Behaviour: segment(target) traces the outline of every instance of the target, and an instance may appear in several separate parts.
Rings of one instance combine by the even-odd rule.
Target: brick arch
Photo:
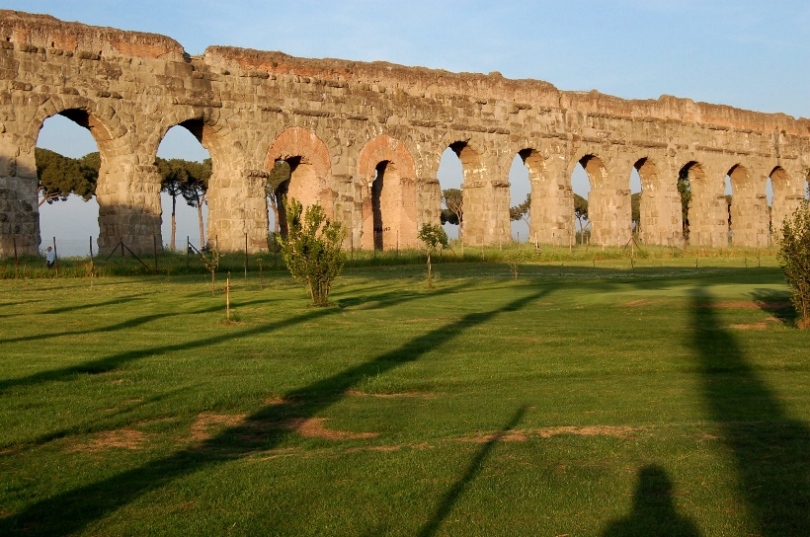
[[[362,200],[362,227],[361,248],[366,249],[389,249],[410,248],[418,246],[417,211],[417,197],[415,163],[407,146],[396,138],[383,134],[371,140],[363,147],[358,158],[358,176],[362,182],[360,189]]]
[[[211,155],[212,161],[218,155],[225,153],[227,147],[230,147],[231,129],[218,123],[210,115],[203,112],[190,110],[186,113],[173,113],[164,117],[153,133],[149,135],[145,143],[154,161],[159,147],[169,130],[178,126],[186,128]],[[241,155],[238,151],[235,155]]]
[[[629,183],[629,171],[627,183],[623,180],[619,174],[612,173],[605,158],[595,153],[585,151],[570,167],[568,177],[569,182],[577,161],[581,164],[587,173],[591,187],[588,199],[588,218],[591,224],[591,242],[596,245],[611,246],[621,246],[627,243],[632,236],[632,216]],[[574,210],[572,197],[570,211],[572,215]]]
[[[277,192],[280,198],[278,209],[281,235],[286,235],[287,230],[283,198],[290,197],[296,199],[305,207],[319,203],[329,218],[334,218],[334,206],[337,196],[329,184],[331,176],[331,163],[327,146],[313,131],[302,127],[291,127],[280,132],[269,147],[266,162],[266,170],[272,170],[277,160],[284,160],[291,164],[290,178],[278,186]]]
[[[459,233],[462,240],[467,244],[478,244],[491,242],[491,229],[490,222],[495,222],[497,216],[492,209],[495,204],[494,199],[496,195],[489,187],[498,180],[492,175],[488,175],[484,166],[483,153],[470,139],[456,139],[441,147],[441,155],[449,147],[461,162],[462,172],[462,181],[461,185],[464,211]]]
[[[401,176],[416,179],[415,163],[410,151],[405,143],[386,134],[382,134],[366,143],[360,152],[358,159],[358,174],[361,179],[367,182],[373,179],[377,165],[381,162],[388,161],[395,165]]]
[[[605,158],[601,156],[596,152],[588,151],[582,151],[572,160],[567,174],[569,182],[572,175],[577,164],[581,164],[588,176],[591,189],[609,186],[610,176],[610,171]]]
[[[772,236],[777,238],[781,236],[781,232],[784,222],[792,213],[804,197],[804,191],[800,190],[796,193],[792,184],[792,179],[789,173],[781,166],[775,166],[771,171],[768,176],[771,181],[773,194],[770,223]],[[801,186],[806,188],[804,184]]]
[[[747,166],[738,163],[732,166],[727,174],[731,179],[733,198],[730,210],[731,221],[729,231],[733,245],[752,247],[767,246],[770,240],[769,232],[770,222],[766,193],[767,178],[753,174]]]
[[[723,197],[723,178],[714,167],[710,167],[704,160],[693,159],[688,161],[679,168],[679,180],[688,180],[691,197],[687,214],[687,224],[686,235],[690,244],[698,246],[706,246],[723,247],[728,245],[728,214]]]
[[[655,158],[647,156],[642,156],[632,165],[638,172],[641,183],[641,191],[639,204],[640,220],[637,232],[639,238],[643,243],[651,245],[681,245],[683,240],[683,221],[680,197],[677,187],[677,182],[668,181],[667,176],[660,173],[658,164]]]
[[[318,136],[314,131],[303,127],[291,127],[280,132],[269,147],[266,162],[267,170],[272,170],[276,160],[288,160],[294,158],[300,158],[302,163],[313,167],[315,173],[324,186],[331,175],[331,164],[328,147]]]
[[[31,141],[31,146],[35,145],[40,131],[47,119],[56,115],[62,115],[90,131],[100,151],[102,151],[109,146],[110,142],[124,135],[127,131],[113,109],[108,106],[100,106],[92,100],[82,97],[66,99],[58,97],[52,97],[45,103],[38,107],[24,136]]]
[[[551,195],[559,195],[559,189],[551,193],[548,188],[544,188],[544,183],[547,178],[546,159],[541,151],[531,146],[526,146],[513,153],[505,153],[505,156],[512,156],[509,160],[504,159],[503,168],[510,173],[516,156],[520,158],[522,163],[528,171],[529,193],[531,197],[529,211],[529,235],[526,240],[532,241],[537,240],[537,233],[534,229],[540,223],[535,221],[542,220],[534,217],[542,212],[545,205],[550,202],[547,198]],[[509,201],[505,205],[511,206],[513,189],[512,178],[508,177],[510,188],[507,193]],[[511,236],[511,217],[507,225]],[[522,199],[516,203],[523,203]]]

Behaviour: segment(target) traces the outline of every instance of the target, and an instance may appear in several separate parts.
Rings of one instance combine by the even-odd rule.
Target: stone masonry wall
[[[318,202],[350,229],[347,248],[374,247],[371,195],[380,191],[384,248],[417,246],[415,235],[422,223],[439,221],[441,190],[436,176],[442,153],[450,146],[460,158],[464,169],[464,242],[494,244],[509,240],[509,168],[518,153],[528,168],[532,190],[530,241],[568,245],[575,233],[571,173],[581,161],[591,180],[590,208],[593,244],[625,245],[631,236],[629,175],[635,167],[643,180],[640,238],[648,244],[677,245],[683,241],[678,176],[688,170],[694,198],[689,219],[691,243],[716,247],[729,244],[728,214],[723,197],[725,176],[730,175],[735,193],[732,208],[733,243],[746,246],[764,246],[771,240],[765,188],[768,177],[773,181],[773,229],[803,200],[810,142],[810,121],[779,114],[764,114],[665,96],[656,100],[628,101],[594,92],[562,92],[545,82],[399,66],[381,62],[299,59],[281,53],[212,46],[201,57],[189,57],[175,40],[162,36],[66,23],[47,16],[0,10],[0,256],[37,252],[40,243],[34,154],[38,133],[45,119],[59,113],[88,128],[98,144],[102,162],[97,192],[101,251],[109,251],[122,241],[135,251],[151,251],[154,242],[161,244],[160,178],[154,165],[158,145],[169,128],[180,124],[189,129],[211,153],[213,172],[208,193],[209,213],[208,241],[225,251],[266,249],[267,223],[265,184],[277,158],[296,163],[288,188],[309,203]],[[376,168],[386,162],[383,189],[372,188]]]

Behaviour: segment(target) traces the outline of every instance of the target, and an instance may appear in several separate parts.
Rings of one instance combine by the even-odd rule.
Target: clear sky
[[[0,0],[0,8],[51,14],[63,20],[164,34],[178,40],[189,54],[200,54],[211,44],[280,51],[297,56],[318,58],[329,57],[365,61],[382,60],[408,65],[481,73],[498,71],[508,78],[533,78],[547,81],[562,90],[596,90],[621,97],[647,99],[666,94],[764,112],[783,112],[796,117],[810,117],[810,3],[806,0],[757,1],[745,0],[526,0],[404,1],[362,0],[331,1],[297,0],[126,0]],[[178,134],[178,141],[161,146],[161,155],[200,159],[199,148],[192,149]],[[68,154],[70,148],[48,146],[45,128],[38,144]]]

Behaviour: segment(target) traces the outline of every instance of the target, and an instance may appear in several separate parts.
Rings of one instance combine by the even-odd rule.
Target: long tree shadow
[[[0,345],[4,344],[31,341],[39,341],[69,336],[86,335],[96,333],[108,333],[126,329],[134,328],[153,321],[183,315],[196,315],[208,313],[214,313],[223,309],[221,303],[210,307],[192,311],[172,312],[153,314],[136,317],[111,325],[89,329],[58,332],[43,333],[0,340]],[[272,302],[272,300],[262,299],[258,300],[242,301],[231,303],[234,308],[264,304]]]
[[[430,537],[435,535],[444,519],[448,516],[460,496],[480,471],[484,462],[494,448],[522,419],[526,411],[525,404],[517,410],[506,426],[495,434],[481,449],[472,460],[463,476],[449,489],[440,503],[435,513],[419,533],[419,537]]]
[[[757,525],[758,534],[763,536],[810,535],[810,459],[808,455],[810,432],[806,424],[789,418],[777,395],[773,393],[748,362],[744,353],[735,339],[719,322],[711,297],[701,288],[694,290],[692,305],[693,327],[693,345],[699,359],[703,383],[703,394],[711,416],[719,428],[723,442],[731,453],[737,466],[739,491]]]
[[[638,483],[634,496],[632,512],[626,517],[611,523],[605,531],[602,537],[699,537],[700,533],[694,522],[689,519],[678,514],[673,503],[672,490],[672,484],[664,469],[656,465],[650,465],[641,469],[638,474]]]
[[[0,520],[0,535],[12,535],[16,533],[57,536],[65,536],[81,530],[91,523],[128,504],[144,494],[164,486],[179,478],[201,470],[211,465],[243,457],[253,452],[272,449],[295,430],[294,424],[313,417],[342,399],[345,394],[369,375],[379,375],[416,360],[428,352],[458,337],[471,328],[482,325],[502,313],[516,311],[539,299],[550,291],[547,287],[494,310],[469,314],[456,321],[426,333],[370,361],[347,369],[342,372],[286,394],[283,403],[267,405],[248,417],[239,424],[196,446],[92,484],[62,493],[34,504],[17,514]]]
[[[111,371],[126,363],[146,358],[150,356],[194,349],[223,343],[241,337],[267,333],[338,313],[341,309],[333,308],[316,308],[306,313],[246,330],[229,332],[193,341],[120,353],[96,360],[53,370],[43,371],[19,378],[0,380],[0,395],[13,388],[36,385],[41,383],[72,379],[81,374],[99,374]],[[399,294],[385,293],[367,298],[370,303],[382,302],[384,308],[423,298],[435,297],[439,294],[451,293],[467,287],[470,283],[464,283],[457,286],[448,287],[431,294],[417,294],[407,293]],[[163,313],[134,320],[126,321],[122,325],[132,327],[159,318]],[[214,306],[209,311],[221,310],[221,306]]]

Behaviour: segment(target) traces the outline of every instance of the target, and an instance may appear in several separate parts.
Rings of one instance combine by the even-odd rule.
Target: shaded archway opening
[[[403,199],[401,182],[398,170],[394,163],[390,161],[380,161],[375,168],[375,175],[370,186],[373,250],[399,249],[399,227],[398,223],[402,221],[401,215]]]
[[[166,132],[159,145],[155,164],[161,176],[161,203],[162,215],[161,235],[169,240],[169,248],[176,251],[181,243],[182,249],[191,248],[202,250],[207,244],[205,229],[208,216],[207,197],[209,182],[213,169],[213,161],[209,151],[203,144],[206,129],[202,120],[188,120],[172,127]]]
[[[267,206],[268,220],[268,232],[276,234],[280,234],[280,230],[282,214],[281,207],[282,198],[286,193],[291,175],[291,168],[290,163],[284,160],[276,160],[270,172],[265,187],[265,193]]]
[[[509,213],[511,225],[511,237],[518,242],[525,242],[530,240],[531,203],[532,190],[531,185],[531,177],[537,175],[538,169],[542,164],[542,157],[535,151],[531,149],[525,149],[517,153],[513,159],[509,174],[510,192],[510,206]]]
[[[593,172],[596,157],[588,155],[579,160],[571,174],[571,186],[573,194],[573,207],[575,231],[575,235],[568,238],[572,243],[579,244],[588,244],[590,239],[591,225],[589,210],[589,199],[592,186],[592,178],[585,166],[591,161],[591,169]]]
[[[273,212],[273,226],[283,238],[287,236],[288,225],[286,211],[289,200],[294,199],[301,204],[304,214],[311,205],[320,205],[328,219],[335,218],[337,194],[329,185],[331,174],[331,162],[328,148],[313,130],[301,127],[291,127],[283,130],[277,135],[268,149],[265,165],[268,172],[268,180],[264,183],[265,205],[264,210],[268,213]],[[289,172],[282,167],[279,162],[286,162]],[[348,226],[350,218],[344,221]]]
[[[464,211],[463,202],[463,190],[464,176],[462,162],[455,151],[449,146],[442,154],[437,173],[441,191],[441,224],[450,239],[460,239],[462,235]]]
[[[275,194],[277,210],[278,231],[283,238],[287,238],[288,226],[286,211],[288,200],[294,199],[300,203],[306,212],[307,207],[319,203],[318,194],[318,178],[315,168],[300,156],[296,156],[277,160],[276,163],[285,161],[289,169],[289,179],[283,180],[275,189]]]
[[[687,244],[689,242],[692,230],[691,216],[693,201],[693,194],[696,188],[699,191],[705,180],[705,173],[702,166],[697,161],[691,161],[682,167],[679,172],[677,183],[677,188],[681,203],[683,238]]]
[[[774,236],[779,236],[785,218],[789,216],[792,205],[789,200],[791,189],[789,177],[786,171],[780,166],[776,166],[769,175],[766,184],[766,197],[768,201],[769,233],[768,243],[772,244]]]
[[[75,109],[70,109],[45,119],[38,134],[35,149],[35,157],[38,181],[38,200],[40,244],[43,250],[56,243],[59,256],[89,256],[91,252],[97,253],[96,239],[99,235],[99,205],[95,195],[101,164],[101,150],[92,131],[99,125],[87,111]]]
[[[647,159],[644,158],[637,161],[634,165],[631,171],[629,184],[631,200],[631,227],[634,238],[638,238],[641,232],[642,220],[646,220],[647,214],[642,215],[642,199],[644,190],[644,186],[641,175],[641,171],[650,167],[652,163],[648,163]],[[648,185],[652,178],[646,178]]]
[[[734,214],[731,212],[736,209],[736,207],[732,208],[734,201],[734,196],[735,186],[733,177],[735,173],[739,175],[740,166],[735,166],[730,169],[723,181],[723,192],[725,212],[726,216],[727,228],[726,232],[728,236],[728,243],[733,245],[734,239]]]

